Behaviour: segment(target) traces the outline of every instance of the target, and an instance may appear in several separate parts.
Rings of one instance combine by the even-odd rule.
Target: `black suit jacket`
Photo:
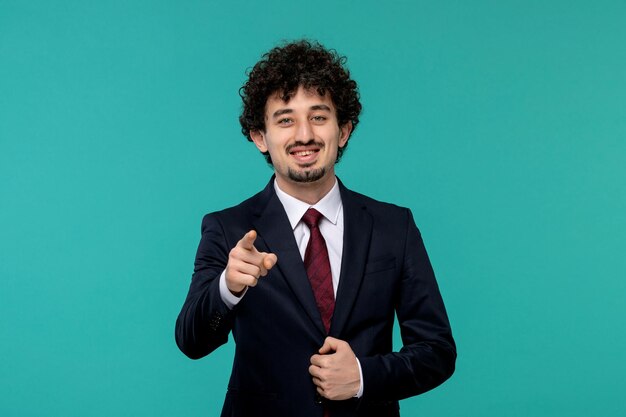
[[[190,358],[201,358],[226,342],[231,330],[236,344],[234,363],[221,416],[322,417],[323,407],[316,399],[316,391],[308,371],[311,356],[320,348],[326,335],[289,221],[271,181],[263,191],[235,207],[206,215],[202,223],[202,233],[189,292],[176,323],[176,340],[179,347]],[[454,372],[456,350],[443,302],[419,232],[408,209],[376,201],[347,189],[340,183],[344,214],[344,244],[340,277],[330,335],[348,342],[360,362],[363,374],[364,390],[361,400],[325,401],[331,417],[352,416],[398,416],[398,400],[424,392],[440,384]],[[251,228],[259,232],[255,245],[259,251],[276,253],[278,260],[276,266],[249,291],[232,311],[222,302],[219,291],[219,277],[226,266],[229,252]],[[398,317],[403,345],[399,352],[392,352],[394,314]]]

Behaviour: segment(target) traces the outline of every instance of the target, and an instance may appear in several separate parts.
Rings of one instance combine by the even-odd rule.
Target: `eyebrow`
[[[280,109],[274,112],[272,116],[272,118],[276,118],[284,114],[294,113],[293,112],[293,110],[288,108],[284,108],[286,109]]]
[[[283,108],[285,109],[280,109],[276,111],[272,114],[272,118],[276,118],[285,114],[290,114],[294,112],[294,110],[290,108]],[[331,112],[331,108],[328,106],[324,104],[317,104],[319,105],[315,105],[311,106],[309,110],[315,111],[320,110]]]
[[[317,105],[311,106],[310,110],[320,110],[331,111],[330,107],[324,104],[321,104]]]

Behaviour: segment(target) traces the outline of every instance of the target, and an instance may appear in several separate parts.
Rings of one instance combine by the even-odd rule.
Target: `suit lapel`
[[[330,334],[335,337],[340,336],[347,321],[358,293],[364,274],[371,237],[373,223],[370,215],[352,192],[346,189],[340,181],[340,187],[344,216],[344,225],[343,248],[339,286],[337,291],[335,308],[331,325]]]
[[[284,278],[307,314],[319,331],[325,335],[325,331],[306,272],[301,256],[299,251],[286,213],[274,190],[273,178],[262,194],[266,204],[259,204],[259,210],[256,214],[257,218],[253,222],[259,236],[267,246],[268,250],[277,255],[278,261],[276,265],[280,272],[273,277],[278,278],[279,274]]]

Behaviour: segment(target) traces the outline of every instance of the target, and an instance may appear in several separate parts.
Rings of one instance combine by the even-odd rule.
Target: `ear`
[[[343,148],[346,144],[349,138],[352,131],[353,126],[351,121],[348,121],[342,126],[340,128],[339,147]]]
[[[250,136],[252,140],[260,151],[263,153],[267,152],[268,150],[265,140],[265,136],[263,132],[256,130],[252,131],[251,129],[250,134]]]

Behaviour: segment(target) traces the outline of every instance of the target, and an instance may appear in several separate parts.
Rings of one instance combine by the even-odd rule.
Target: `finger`
[[[260,260],[259,265],[259,267],[261,271],[260,276],[266,276],[268,272],[268,271],[273,265],[268,262],[266,258],[270,255],[264,252],[259,252],[258,256],[260,257],[256,258]]]
[[[308,369],[311,376],[315,378],[320,379],[320,374],[321,368],[318,366],[314,365],[310,365]]]
[[[313,376],[312,381],[316,387],[323,388],[323,383],[321,379],[314,377]]]
[[[252,264],[258,267],[260,271],[259,276],[266,276],[268,272],[277,262],[277,256],[272,253],[258,252],[245,250],[244,253],[240,254],[240,259],[247,263]]]
[[[258,282],[257,278],[251,275],[242,273],[237,271],[233,273],[232,280],[232,284],[227,284],[230,290],[233,283],[238,287],[242,285],[244,286],[252,287],[256,286]],[[235,290],[237,288],[233,287]]]
[[[245,275],[249,275],[257,280],[260,275],[262,271],[260,267],[252,263],[242,262],[238,262],[234,267],[235,271]]]
[[[262,253],[257,251],[254,247],[250,250],[251,249],[246,249],[240,246],[233,248],[230,254],[230,259],[241,261],[241,262],[254,265],[260,268],[266,268],[263,266],[265,255]]]
[[[251,231],[247,232],[237,244],[237,246],[239,246],[245,249],[250,250],[254,249],[254,242],[257,236],[257,234],[255,230],[249,230]]]
[[[264,252],[263,267],[268,271],[273,268],[273,267],[277,262],[277,257],[275,254],[271,253],[268,254]]]
[[[312,365],[318,367],[318,369],[324,368],[327,364],[327,360],[326,356],[316,354],[311,357],[310,362]]]
[[[336,351],[339,344],[340,340],[329,336],[325,339],[323,346],[319,349],[319,353],[323,355],[323,354],[327,354]]]

